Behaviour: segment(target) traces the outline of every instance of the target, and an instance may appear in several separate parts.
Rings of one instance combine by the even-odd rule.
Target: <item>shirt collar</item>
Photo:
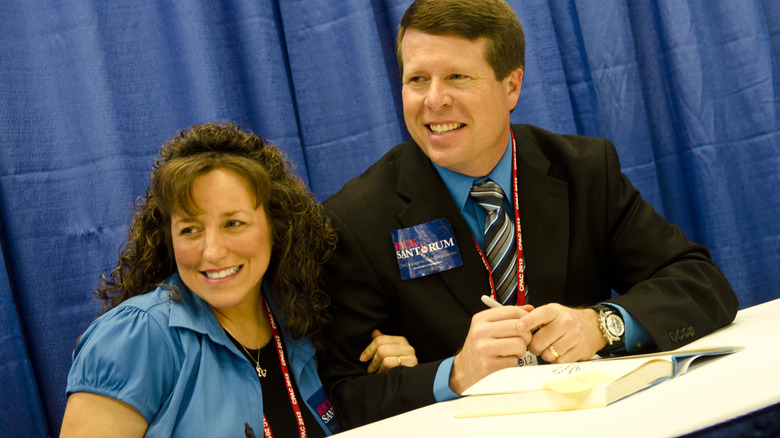
[[[173,327],[180,327],[207,335],[215,342],[229,347],[233,345],[223,332],[222,328],[208,304],[189,289],[183,282],[177,272],[162,283],[175,287],[181,296],[181,300],[171,307],[169,325]],[[293,364],[296,375],[300,372],[307,360],[314,356],[315,351],[308,334],[301,339],[302,343],[290,336],[280,325],[279,329],[286,345],[288,357]],[[283,324],[279,317],[282,313],[279,305],[268,290],[269,286],[264,281],[262,285],[264,294],[274,315],[278,324]],[[299,361],[292,361],[296,355],[301,355],[303,359]]]
[[[169,325],[173,327],[179,327],[186,328],[201,333],[210,335],[213,338],[220,338],[216,334],[222,330],[216,318],[206,302],[192,292],[183,282],[178,273],[174,274],[162,282],[164,284],[174,288],[180,297],[176,305],[171,306]]]
[[[476,178],[465,175],[440,166],[432,162],[433,165],[439,174],[450,193],[458,208],[463,210],[468,200],[471,189],[474,184],[488,178],[497,183],[502,188],[509,203],[513,205],[513,199],[512,195],[513,191],[511,167],[512,159],[511,134],[505,150],[505,152],[500,161],[489,174],[485,177]]]

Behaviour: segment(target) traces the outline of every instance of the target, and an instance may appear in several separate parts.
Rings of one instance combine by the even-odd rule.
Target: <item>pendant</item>
[[[259,363],[257,363],[255,368],[257,373],[258,377],[266,377],[268,371],[262,368],[261,368]]]

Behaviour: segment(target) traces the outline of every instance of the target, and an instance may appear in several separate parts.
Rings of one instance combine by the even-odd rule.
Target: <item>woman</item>
[[[266,436],[322,436],[339,431],[334,414],[316,371],[315,347],[322,347],[322,333],[328,321],[328,300],[320,286],[320,269],[335,245],[335,234],[313,198],[274,145],[231,124],[196,125],[165,143],[154,167],[149,188],[139,202],[117,265],[109,279],[104,275],[96,291],[108,311],[89,326],[77,344],[67,386],[69,396],[60,436],[232,436],[264,430]],[[371,371],[402,364],[415,365],[414,351],[404,338],[376,334],[361,360],[372,360]]]

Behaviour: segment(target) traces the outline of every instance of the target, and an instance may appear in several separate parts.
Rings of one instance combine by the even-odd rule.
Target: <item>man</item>
[[[456,396],[478,380],[498,369],[543,361],[559,363],[590,359],[594,354],[624,354],[652,348],[666,350],[679,347],[732,322],[739,305],[734,292],[703,246],[688,241],[680,230],[655,213],[621,172],[614,145],[603,139],[558,135],[529,125],[510,125],[510,113],[517,103],[523,79],[524,43],[522,28],[513,10],[501,0],[416,0],[402,18],[395,46],[402,75],[404,117],[412,140],[399,145],[324,203],[339,233],[339,246],[330,265],[327,289],[334,304],[333,323],[320,372],[346,427],[353,427]],[[394,368],[382,374],[369,374],[364,363],[354,360],[377,327],[383,332],[405,335],[416,350],[419,365]],[[488,294],[505,305],[488,309],[480,298]],[[397,364],[412,365],[399,355]],[[492,193],[505,196],[489,202]]]

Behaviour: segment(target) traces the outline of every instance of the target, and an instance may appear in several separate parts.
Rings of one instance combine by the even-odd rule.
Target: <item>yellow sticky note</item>
[[[592,370],[582,374],[543,384],[545,388],[560,393],[576,393],[590,390],[602,384],[612,382],[615,378],[599,370]]]

